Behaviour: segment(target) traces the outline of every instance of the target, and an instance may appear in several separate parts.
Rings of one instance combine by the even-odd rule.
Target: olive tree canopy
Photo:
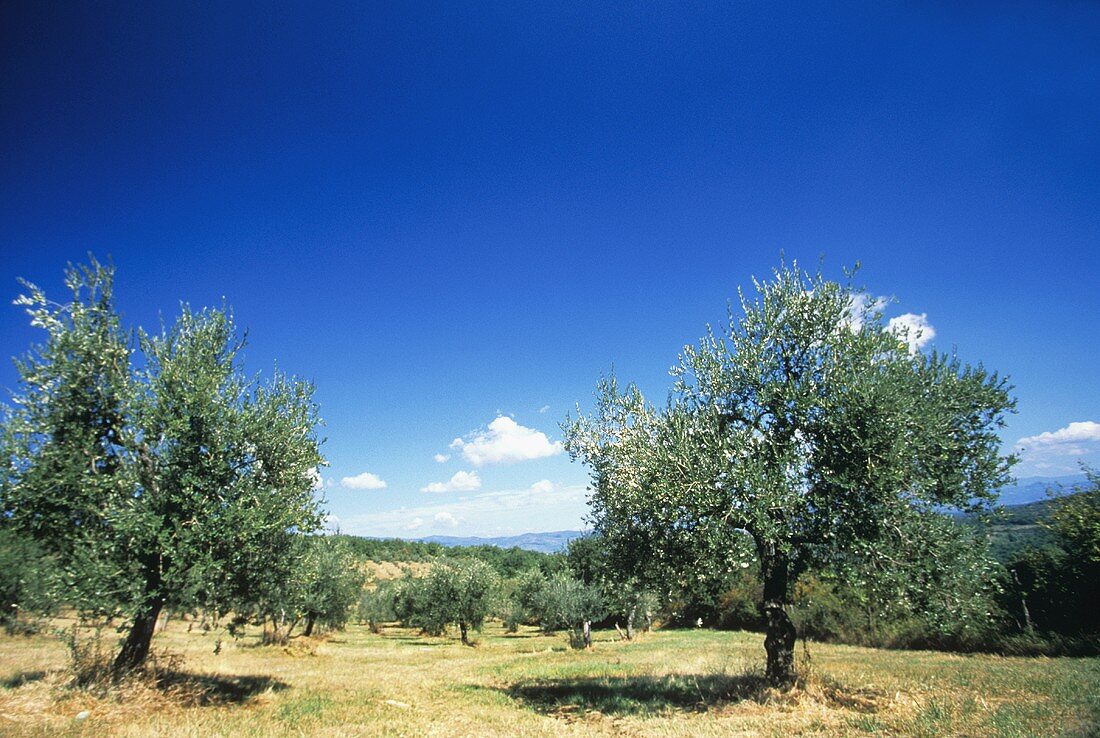
[[[317,528],[321,514],[312,489],[317,466],[323,464],[315,429],[319,422],[310,384],[277,373],[266,383],[243,375],[240,366],[241,339],[227,310],[190,311],[185,305],[176,324],[156,334],[140,333],[137,352],[122,330],[112,297],[113,269],[92,261],[88,267],[70,267],[65,278],[73,297],[67,304],[52,302],[34,285],[16,302],[25,306],[34,326],[45,330],[45,338],[17,363],[21,382],[4,421],[0,496],[6,525],[25,533],[55,555],[66,576],[66,599],[85,613],[125,618],[131,626],[115,664],[120,671],[135,667],[146,659],[157,617],[163,608],[247,609],[264,583],[288,575],[294,535]]]
[[[772,281],[754,281],[756,296],[740,295],[741,317],[730,313],[728,326],[718,332],[710,328],[697,345],[685,347],[672,373],[676,379],[666,408],[653,407],[634,384],[621,388],[613,377],[600,381],[595,412],[568,421],[564,427],[568,452],[590,467],[593,483],[591,501],[595,529],[612,543],[643,552],[651,572],[679,571],[686,576],[707,569],[736,567],[756,557],[762,575],[768,679],[778,687],[793,684],[795,629],[786,611],[797,576],[811,566],[901,567],[929,536],[942,536],[945,511],[991,506],[1014,460],[1001,455],[998,430],[1015,404],[1004,379],[949,355],[914,351],[912,337],[890,329],[875,302],[854,287],[801,271],[796,264],[776,270]]]

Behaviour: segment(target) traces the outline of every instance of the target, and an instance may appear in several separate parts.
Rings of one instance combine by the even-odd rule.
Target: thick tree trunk
[[[795,683],[796,677],[794,654],[796,630],[786,610],[789,597],[789,563],[783,555],[773,555],[762,559],[763,589],[763,610],[767,621],[765,643],[767,656],[766,677],[771,686],[782,689],[789,689]]]
[[[313,631],[315,623],[315,615],[311,613],[307,617],[306,626],[303,635],[306,637],[310,637]]]
[[[462,645],[470,646],[471,644],[468,638],[468,628],[466,622],[460,622],[459,625]]]
[[[633,640],[635,632],[635,622],[637,611],[637,605],[635,604],[630,607],[627,617],[626,628],[627,640]]]
[[[586,649],[591,647],[591,621],[585,620],[583,623],[583,642]]]
[[[118,674],[134,670],[142,666],[148,656],[157,621],[164,604],[163,599],[159,598],[152,598],[143,605],[135,616],[132,626],[122,647],[114,662],[114,672]]]

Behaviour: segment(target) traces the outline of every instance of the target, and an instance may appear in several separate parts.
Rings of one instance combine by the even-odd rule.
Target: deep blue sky
[[[180,300],[199,306],[228,301],[249,333],[248,369],[279,367],[315,380],[325,419],[330,505],[345,531],[370,534],[485,533],[570,527],[580,513],[585,472],[560,455],[514,463],[474,462],[447,446],[504,415],[557,441],[560,421],[610,367],[661,399],[678,349],[724,317],[726,300],[787,255],[836,275],[859,259],[868,290],[899,299],[889,314],[924,313],[937,332],[933,344],[1010,375],[1020,401],[1004,442],[1070,429],[1030,444],[1020,475],[1070,472],[1079,456],[1100,463],[1100,328],[1100,5],[1085,2],[816,5],[648,3],[601,9],[589,4],[358,3],[319,9],[310,4],[97,4],[9,2],[0,6],[0,292],[3,304],[18,295],[21,275],[59,296],[62,267],[91,251],[116,263],[119,304],[130,326],[173,318]],[[0,305],[0,355],[18,355],[34,337],[18,307]],[[477,473],[478,489],[421,492],[461,471]],[[346,489],[339,480],[367,472],[387,481],[384,489]],[[3,363],[0,386],[13,387],[15,370]]]

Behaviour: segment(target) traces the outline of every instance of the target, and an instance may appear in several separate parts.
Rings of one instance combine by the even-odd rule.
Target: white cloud
[[[1046,432],[1033,436],[1021,438],[1016,444],[1018,448],[1028,449],[1061,455],[1080,455],[1084,453],[1081,443],[1100,442],[1100,424],[1092,421],[1070,422],[1066,427],[1052,432]]]
[[[341,526],[341,519],[337,516],[330,513],[330,514],[325,515],[322,521],[322,528],[327,533],[336,534],[340,532]]]
[[[311,483],[311,489],[315,492],[322,491],[325,487],[325,481],[320,472],[319,467],[313,467],[308,470],[307,474]]]
[[[449,527],[456,527],[460,522],[450,511],[442,511],[435,514],[433,517],[434,523],[445,525]]]
[[[452,534],[478,536],[514,535],[526,532],[541,532],[557,530],[579,530],[585,527],[584,517],[587,512],[585,485],[559,486],[544,479],[526,488],[497,491],[481,492],[464,499],[406,509],[375,512],[354,516],[345,516],[341,527],[345,533],[370,536],[406,536],[416,531],[415,535],[428,535],[435,531]],[[452,526],[451,519],[458,523]]]
[[[929,322],[926,314],[906,313],[888,320],[887,329],[896,334],[907,344],[911,353],[915,353],[929,343],[936,335],[935,329]],[[882,313],[891,302],[890,298],[880,296],[874,297],[866,293],[851,294],[845,322],[853,332],[859,332],[870,317]]]
[[[444,463],[450,459],[450,455],[440,454],[442,453],[436,453],[433,458],[438,463]]]
[[[439,493],[457,491],[472,491],[481,488],[481,480],[476,472],[457,471],[448,482],[434,482],[420,489],[422,492]]]
[[[844,319],[853,333],[858,333],[869,316],[881,312],[889,303],[889,299],[884,297],[873,297],[866,293],[855,293],[850,296],[848,312]]]
[[[550,408],[550,406],[549,405],[545,405],[538,409],[538,413],[542,414],[546,413]]]
[[[915,353],[929,343],[936,335],[935,329],[928,321],[926,313],[917,314],[913,313],[908,313],[892,318],[888,322],[888,329],[908,344],[910,353]]]
[[[341,484],[344,488],[360,490],[370,490],[383,489],[387,486],[386,482],[375,474],[368,472],[364,472],[352,477],[342,477]]]
[[[1078,470],[1074,464],[1081,462],[1094,463],[1100,451],[1100,423],[1092,421],[1077,421],[1055,431],[1050,431],[1022,438],[1014,445],[1021,458],[1021,468],[1017,468],[1017,475],[1036,472],[1068,474]]]
[[[469,434],[466,439],[457,438],[450,444],[451,448],[461,452],[464,458],[473,465],[480,466],[487,464],[504,464],[553,456],[561,453],[563,449],[561,442],[550,442],[544,433],[518,424],[509,417],[499,416],[489,424],[487,430]]]
[[[533,484],[530,488],[532,492],[549,494],[554,491],[555,485],[549,480],[543,479]]]

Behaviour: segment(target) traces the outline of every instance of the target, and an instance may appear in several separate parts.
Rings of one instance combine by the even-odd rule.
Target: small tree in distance
[[[568,630],[570,634],[570,644],[575,648],[591,648],[591,623],[606,614],[599,588],[593,584],[588,584],[565,573],[559,573],[544,581],[536,596],[535,613],[541,627],[546,632]]]
[[[469,639],[469,630],[479,630],[494,608],[500,584],[498,576],[490,566],[481,560],[469,558],[435,561],[426,577],[414,577],[408,572],[397,587],[396,614],[408,625],[418,627],[430,635],[441,635],[449,624],[458,625],[462,644],[473,645]]]
[[[596,412],[564,424],[568,452],[591,467],[594,528],[613,546],[643,554],[648,566],[638,573],[653,579],[671,571],[693,577],[717,568],[730,570],[754,559],[759,565],[766,630],[767,678],[782,689],[795,682],[793,650],[796,632],[788,613],[795,581],[812,565],[840,570],[934,567],[940,563],[919,555],[924,541],[941,533],[946,510],[989,507],[1006,480],[1013,458],[1001,456],[998,430],[1014,404],[1004,379],[947,355],[919,353],[886,325],[875,305],[859,290],[801,271],[796,264],[777,269],[771,282],[756,282],[756,299],[741,296],[742,315],[720,332],[709,330],[697,346],[686,346],[673,372],[676,380],[667,408],[653,408],[634,385],[621,389],[613,377],[599,383]],[[916,577],[917,582],[935,582],[935,577]]]

